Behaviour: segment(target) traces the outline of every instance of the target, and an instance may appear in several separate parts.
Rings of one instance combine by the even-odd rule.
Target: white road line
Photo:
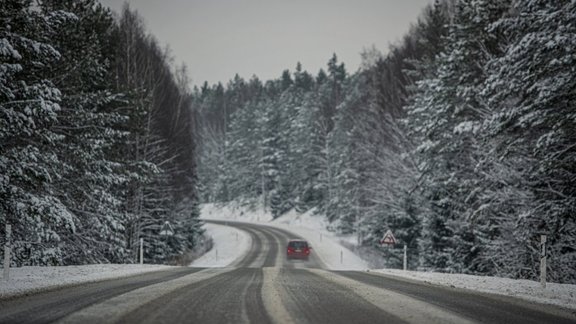
[[[385,289],[376,287],[353,280],[324,270],[314,269],[307,270],[319,275],[328,280],[352,290],[353,292],[384,311],[410,323],[457,323],[461,324],[474,322],[431,304]]]
[[[230,271],[235,270],[232,268],[214,268],[199,271],[179,278],[151,285],[134,290],[93,305],[71,314],[61,319],[56,323],[102,323],[103,321],[107,323],[115,323],[120,321],[123,316],[150,302],[167,294],[179,288],[205,280]]]
[[[278,238],[279,234],[276,232],[267,227],[266,228],[262,227],[264,228],[258,229],[267,233],[273,237],[277,247],[277,253],[275,262],[274,267],[283,267],[284,265],[285,255],[285,251],[282,243],[279,237]]]
[[[278,277],[279,277],[280,268],[263,268],[262,300],[263,300],[265,308],[274,323],[285,324],[291,324],[295,323],[284,306],[281,297],[281,290],[282,292],[281,284]]]
[[[251,264],[246,267],[251,268],[263,268],[270,249],[270,245],[266,243],[268,242],[268,241],[266,237],[263,233],[258,230],[254,230],[254,232],[260,239],[261,244],[261,248],[260,252],[258,256]]]

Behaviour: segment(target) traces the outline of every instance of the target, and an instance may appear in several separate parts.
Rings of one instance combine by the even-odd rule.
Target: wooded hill
[[[401,250],[380,248],[377,242],[388,228],[410,249],[409,268],[533,279],[538,277],[540,234],[548,234],[549,252],[548,272],[550,281],[576,283],[576,49],[576,2],[545,0],[452,0],[437,2],[425,10],[410,32],[383,57],[374,49],[365,50],[360,70],[350,74],[334,55],[328,62],[326,69],[310,75],[298,64],[294,71],[284,71],[280,78],[263,82],[255,76],[248,81],[236,76],[228,84],[205,85],[193,91],[193,105],[198,114],[198,165],[201,199],[205,202],[226,202],[240,200],[255,204],[263,201],[276,218],[292,208],[302,211],[313,209],[328,218],[336,232],[356,234],[364,247],[376,250],[389,267],[401,267]]]
[[[0,208],[1,244],[5,243],[3,234],[6,222],[12,226],[12,264],[17,265],[54,265],[137,261],[139,238],[144,238],[146,262],[170,262],[194,248],[201,231],[196,205],[194,151],[194,124],[186,70],[172,67],[168,54],[145,29],[139,16],[126,6],[118,18],[94,0],[2,0],[0,6]],[[174,227],[175,236],[160,236],[160,229],[167,220]]]

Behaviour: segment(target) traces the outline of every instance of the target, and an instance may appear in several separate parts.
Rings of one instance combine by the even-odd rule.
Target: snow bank
[[[339,236],[327,230],[328,223],[323,216],[314,214],[313,210],[303,214],[292,211],[274,220],[269,213],[259,210],[251,211],[238,205],[231,207],[219,207],[212,204],[208,204],[202,207],[202,218],[209,219],[230,220],[261,224],[286,230],[302,237],[310,242],[315,252],[330,270],[368,270],[368,264],[339,243],[345,242],[355,244],[354,236]],[[370,271],[440,285],[515,297],[541,303],[576,309],[576,285],[548,283],[546,289],[541,288],[539,282],[524,280],[517,280],[493,277],[427,272],[406,271],[389,269],[370,270]]]
[[[246,222],[269,222],[273,219],[272,215],[269,211],[265,211],[261,206],[256,205],[252,207],[248,204],[233,202],[231,204],[224,205],[209,203],[200,205],[201,218],[205,219],[222,220],[230,220]]]
[[[458,274],[452,274],[429,272],[403,271],[401,270],[384,269],[380,270],[370,270],[374,272],[425,282],[433,284],[466,289],[482,292],[511,296],[535,302],[546,304],[551,304],[576,310],[576,285],[568,284],[547,283],[547,287],[543,289],[538,282],[527,280],[519,280],[504,278]]]
[[[0,298],[4,298],[14,296],[51,289],[58,287],[73,285],[83,283],[94,282],[109,279],[129,276],[149,272],[169,269],[172,266],[156,265],[122,264],[99,264],[95,265],[69,266],[45,267],[27,267],[11,268],[9,281],[0,278]]]
[[[245,232],[231,227],[212,224],[206,224],[204,228],[206,229],[206,235],[212,238],[214,244],[211,250],[206,253],[202,256],[191,263],[190,266],[195,267],[225,267],[230,265],[244,256],[249,250],[252,244],[250,236]]]
[[[347,248],[339,243],[344,240],[349,240],[348,237],[337,236],[327,230],[328,222],[320,215],[315,215],[313,210],[303,214],[298,213],[293,210],[274,220],[270,212],[257,207],[253,209],[235,202],[234,204],[226,206],[221,206],[213,204],[207,204],[201,205],[201,218],[209,220],[226,220],[260,224],[277,228],[289,231],[309,241],[313,248],[314,253],[320,258],[329,270],[363,270],[368,269],[367,263]],[[237,253],[244,253],[240,248]],[[193,266],[197,266],[195,262]]]
[[[306,239],[312,246],[314,251],[318,256],[330,270],[364,270],[368,269],[367,263],[347,248],[339,243],[343,241],[349,241],[351,237],[338,236],[327,230],[329,224],[323,216],[314,214],[314,209],[303,214],[292,211],[274,220],[266,225],[286,230],[294,233]]]

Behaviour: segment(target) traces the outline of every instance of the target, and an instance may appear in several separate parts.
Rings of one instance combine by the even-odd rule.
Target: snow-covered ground
[[[273,221],[269,213],[261,211],[252,212],[247,207],[235,206],[223,208],[206,203],[201,209],[203,218],[212,219],[242,221],[261,224],[287,230],[308,240],[314,248],[314,252],[318,254],[329,269],[338,270],[364,270],[379,274],[392,275],[430,283],[516,297],[528,300],[557,305],[576,310],[576,285],[548,283],[546,289],[541,289],[539,282],[480,276],[408,271],[385,269],[368,269],[367,263],[339,243],[343,241],[352,242],[350,238],[337,236],[325,229],[327,225],[323,218],[311,212],[303,214],[291,212]],[[11,269],[9,281],[0,280],[0,298],[24,294],[62,286],[98,281],[166,269],[170,266],[154,265],[131,265],[104,264],[98,265],[56,267],[24,267]],[[214,248],[190,265],[197,267],[224,267],[232,265],[250,249],[251,243],[250,237],[247,233],[227,226],[207,224],[206,228],[214,243]]]
[[[170,266],[158,265],[118,264],[98,264],[96,265],[70,266],[46,267],[25,267],[11,268],[8,282],[2,278],[0,280],[0,298],[4,298],[33,292],[37,292],[52,288],[84,283],[93,282],[116,278],[125,277],[142,273],[163,270],[170,268]]]
[[[244,254],[251,248],[251,238],[246,232],[227,226],[211,224],[206,224],[205,227],[206,231],[206,235],[211,237],[214,244],[212,249],[199,258],[192,262],[190,266],[197,267],[225,267],[233,264],[236,260],[241,259]]]
[[[201,213],[201,218],[205,219],[226,220],[233,220],[245,222],[269,222],[273,220],[272,214],[271,213],[260,208],[251,209],[248,205],[243,205],[237,202],[234,202],[226,205],[208,203],[200,205]]]
[[[292,211],[274,220],[269,212],[265,212],[260,209],[252,210],[247,206],[241,206],[236,203],[234,204],[222,207],[212,204],[205,204],[201,206],[201,217],[205,219],[239,221],[250,223],[256,223],[289,231],[304,238],[311,244],[314,252],[330,270],[364,270],[368,269],[367,263],[347,248],[338,243],[343,240],[349,240],[349,238],[334,235],[333,233],[326,230],[328,224],[322,216],[316,215],[312,211],[302,214]],[[240,255],[245,252],[239,251]]]
[[[391,275],[438,285],[468,289],[482,292],[512,296],[541,303],[558,305],[576,310],[576,285],[567,284],[547,283],[546,288],[542,288],[539,282],[527,280],[517,280],[505,278],[459,274],[449,274],[429,272],[406,271],[389,269],[370,270],[371,271],[388,275]]]
[[[533,281],[481,276],[427,272],[405,271],[393,269],[368,269],[367,263],[362,260],[352,252],[339,243],[343,242],[354,243],[354,238],[337,236],[327,230],[327,223],[322,216],[316,215],[312,212],[302,214],[292,211],[273,221],[270,214],[261,210],[252,211],[247,207],[236,204],[230,205],[223,208],[213,204],[204,204],[201,208],[201,217],[205,219],[230,220],[252,223],[258,223],[288,230],[308,240],[314,248],[315,253],[320,256],[329,269],[336,270],[365,270],[380,274],[391,275],[438,285],[468,289],[483,292],[517,297],[522,299],[576,309],[576,285],[567,284],[547,283],[546,289],[542,289],[539,282]],[[340,262],[340,252],[343,252],[343,263]],[[238,249],[239,254],[246,252]]]

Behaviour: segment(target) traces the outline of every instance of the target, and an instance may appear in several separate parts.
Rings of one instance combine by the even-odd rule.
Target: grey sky
[[[128,0],[132,8],[137,10],[144,19],[149,32],[156,36],[160,43],[169,46],[177,63],[186,62],[193,85],[199,85],[206,80],[212,84],[220,81],[225,84],[237,73],[248,80],[254,74],[263,80],[279,77],[284,69],[293,70],[299,60],[304,69],[314,74],[325,66],[334,51],[350,72],[356,71],[360,62],[360,53],[364,47],[374,46],[385,53],[390,44],[397,42],[408,30],[411,23],[415,22],[422,9],[434,0]],[[123,0],[100,0],[104,4],[119,12],[123,4]]]

